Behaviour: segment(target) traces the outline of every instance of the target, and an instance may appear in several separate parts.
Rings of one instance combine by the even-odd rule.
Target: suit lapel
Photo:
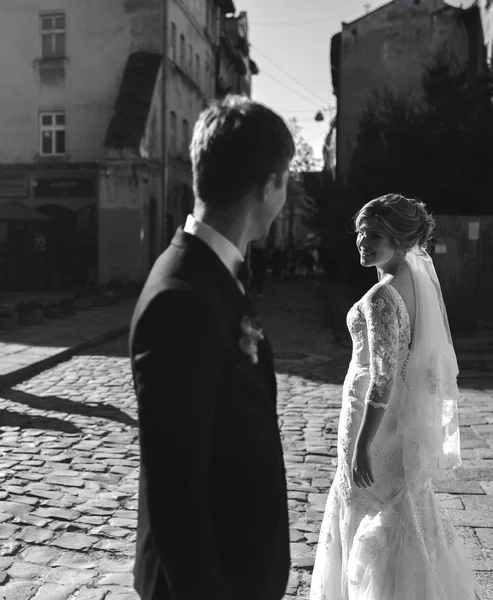
[[[242,294],[234,277],[211,248],[197,237],[186,233],[180,227],[173,238],[172,245],[185,251],[194,253],[194,257],[211,276],[226,303],[234,308],[238,315],[238,324],[245,315],[252,316],[257,316],[256,310],[249,294]],[[259,354],[260,362],[252,369],[260,370],[268,385],[273,395],[274,401],[276,396],[276,382],[271,347],[269,341],[266,339],[259,344],[263,346]]]

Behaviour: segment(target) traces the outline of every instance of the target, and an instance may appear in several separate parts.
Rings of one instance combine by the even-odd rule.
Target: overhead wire
[[[341,15],[341,16],[322,18],[324,19],[313,19],[301,21],[300,20],[288,21],[253,22],[249,25],[256,26],[291,26],[306,25],[331,22],[340,21],[347,17],[347,15]]]
[[[284,87],[305,101],[310,103],[320,109],[319,100],[323,105],[323,110],[332,110],[328,105],[328,101],[315,93],[308,87],[297,79],[256,46],[251,45],[253,49],[261,55],[298,85],[305,91],[312,95],[317,101],[306,97],[264,69],[262,67],[262,73],[266,75],[276,82]],[[332,21],[340,21],[345,17],[333,17],[326,19],[318,19],[306,21],[278,22],[251,23],[252,26],[274,26],[305,25],[319,23],[324,23]],[[310,137],[306,140],[309,144],[316,139],[324,139],[325,133],[320,132]],[[297,114],[298,113],[312,112],[313,109],[298,109],[300,110],[283,111],[284,114],[291,113]],[[296,120],[301,123],[311,121],[312,119],[301,118]]]
[[[306,85],[301,82],[292,75],[285,69],[273,60],[266,54],[256,46],[251,45],[253,49],[263,56],[267,60],[277,68],[285,74],[293,81],[298,85],[308,92],[318,100],[324,104],[324,109],[327,102],[327,100],[322,98],[307,88]]]
[[[320,104],[314,100],[306,97],[301,94],[296,90],[289,86],[288,85],[271,74],[264,69],[262,69],[262,73],[266,75],[293,93],[297,95],[302,99],[307,102],[311,103],[319,109],[320,109]]]

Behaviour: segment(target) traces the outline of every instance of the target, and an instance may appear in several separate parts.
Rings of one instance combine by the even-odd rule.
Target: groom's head
[[[285,203],[289,165],[294,153],[294,143],[291,133],[281,117],[268,108],[245,97],[230,95],[211,104],[200,116],[194,128],[191,150],[195,195],[197,200],[214,212],[233,209],[237,203],[246,202],[251,204],[253,217],[262,222],[261,228],[268,228]]]

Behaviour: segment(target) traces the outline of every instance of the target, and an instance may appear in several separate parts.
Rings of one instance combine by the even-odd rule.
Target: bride
[[[357,245],[362,266],[377,268],[379,280],[349,311],[347,320],[353,343],[352,358],[344,385],[338,436],[338,468],[330,491],[322,524],[311,586],[310,600],[474,600],[474,580],[461,542],[440,502],[434,496],[431,479],[444,469],[457,467],[461,463],[457,408],[458,390],[456,381],[458,369],[439,283],[432,261],[425,249],[435,224],[422,203],[392,194],[372,200],[356,214]]]

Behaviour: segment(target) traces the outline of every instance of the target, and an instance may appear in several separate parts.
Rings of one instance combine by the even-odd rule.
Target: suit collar
[[[187,252],[193,252],[197,260],[202,262],[203,268],[209,271],[222,294],[227,298],[229,303],[235,305],[242,314],[255,315],[256,311],[248,294],[243,295],[238,286],[236,279],[214,251],[203,241],[196,236],[186,233],[181,226],[177,231],[171,243],[175,247]]]
[[[233,276],[237,277],[244,259],[239,249],[227,238],[210,226],[196,219],[193,215],[188,215],[184,229],[185,233],[193,235],[197,237],[209,246],[216,254]]]

